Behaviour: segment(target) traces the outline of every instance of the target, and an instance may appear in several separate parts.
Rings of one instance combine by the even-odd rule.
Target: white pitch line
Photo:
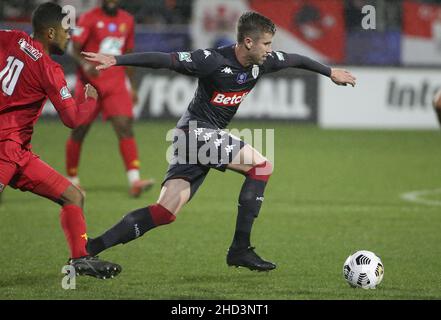
[[[406,201],[422,204],[432,206],[441,206],[441,200],[429,200],[422,198],[425,196],[436,194],[441,194],[441,189],[435,189],[431,190],[418,190],[405,193],[401,194],[400,198]]]

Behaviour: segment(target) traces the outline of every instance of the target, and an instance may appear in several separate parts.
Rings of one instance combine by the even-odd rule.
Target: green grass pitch
[[[266,190],[264,204],[253,230],[252,241],[260,255],[277,263],[279,268],[268,274],[226,267],[225,255],[234,231],[237,200],[243,177],[232,172],[222,173],[212,171],[195,197],[179,214],[175,223],[153,230],[134,242],[109,249],[100,256],[121,264],[124,270],[116,279],[105,281],[87,277],[77,277],[76,290],[63,290],[61,269],[68,257],[67,247],[59,222],[59,207],[48,200],[7,188],[0,206],[0,254],[1,260],[0,299],[283,299],[441,299],[441,239],[441,207],[408,202],[401,199],[400,194],[416,190],[433,190],[441,188],[441,134],[436,131],[402,131],[322,130],[316,127],[283,123],[255,123],[234,122],[231,128],[275,128],[275,171]],[[166,131],[174,126],[174,122],[136,122],[135,131],[139,146],[143,176],[157,179],[157,186],[137,200],[127,196],[127,184],[114,133],[108,124],[95,123],[84,146],[80,172],[82,183],[87,192],[85,210],[89,235],[93,237],[110,227],[129,211],[155,202],[167,167],[165,153],[169,145],[165,139]],[[342,278],[342,265],[348,255],[359,249],[371,250],[381,257],[385,267],[384,282],[375,290],[351,289]],[[40,121],[36,127],[33,143],[34,151],[55,168],[64,174],[64,143],[69,131],[57,121]],[[441,201],[441,194],[430,194],[430,201]]]

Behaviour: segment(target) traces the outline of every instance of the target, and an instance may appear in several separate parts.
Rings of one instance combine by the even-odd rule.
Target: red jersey
[[[60,65],[52,60],[43,50],[42,44],[21,31],[14,31],[0,30],[0,140],[12,140],[26,146],[30,143],[33,128],[40,115],[45,102],[49,98],[58,112],[63,114],[67,109],[75,110],[77,107],[67,87],[63,71]]]
[[[122,9],[118,9],[116,16],[109,16],[100,8],[94,8],[81,16],[73,33],[72,40],[80,45],[82,51],[97,52],[105,54],[118,55],[126,53],[134,48],[134,17]],[[101,70],[97,77],[87,77],[79,67],[77,75],[84,83],[90,82],[98,91],[102,96],[118,87],[125,87],[125,67],[113,67],[105,70]]]

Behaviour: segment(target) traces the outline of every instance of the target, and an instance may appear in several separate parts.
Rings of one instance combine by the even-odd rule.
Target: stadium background
[[[287,70],[262,79],[240,108],[233,128],[270,128],[275,130],[275,171],[266,195],[263,211],[256,224],[253,238],[263,256],[279,262],[279,269],[272,274],[264,275],[227,269],[223,258],[234,228],[236,200],[242,177],[214,172],[173,225],[126,246],[114,248],[104,255],[121,263],[125,269],[119,280],[99,284],[93,279],[78,279],[76,290],[61,290],[61,266],[67,251],[56,217],[57,206],[35,196],[7,189],[0,207],[1,233],[0,255],[5,262],[0,280],[0,299],[98,299],[102,298],[155,299],[441,299],[441,286],[437,273],[440,267],[440,178],[439,161],[441,156],[438,126],[431,102],[433,94],[441,85],[441,1],[381,0],[230,0],[134,0],[121,1],[122,7],[134,14],[137,21],[135,51],[190,51],[234,42],[235,22],[243,10],[255,10],[269,16],[278,26],[273,49],[303,54],[328,64],[348,68],[357,78],[356,88],[338,87],[324,77],[298,70]],[[186,108],[195,87],[195,80],[166,71],[155,71],[137,68],[136,75],[140,83],[136,130],[144,172],[160,181],[165,171],[166,133]],[[86,210],[90,234],[97,234],[110,226],[129,210],[156,201],[159,185],[141,199],[129,199],[125,193],[123,170],[116,148],[116,140],[109,125],[98,121],[88,139],[81,164],[82,181],[87,191]],[[341,276],[342,263],[349,254],[360,249],[372,250],[381,256],[385,265],[384,283],[378,291],[356,291],[348,288]],[[34,151],[60,171],[64,173],[64,143],[69,131],[55,117],[53,108],[48,103],[37,126],[33,141]],[[37,4],[45,1],[8,0],[0,2],[0,28],[30,30],[30,14]],[[365,4],[376,8],[376,29],[364,30],[361,23]],[[75,84],[74,64],[67,55],[54,58],[64,66],[70,88]],[[92,0],[66,1],[57,3],[74,5],[78,15],[101,2]]]

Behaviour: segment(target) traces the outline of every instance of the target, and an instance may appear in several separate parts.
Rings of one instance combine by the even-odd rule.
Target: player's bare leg
[[[249,145],[247,143],[241,150],[227,167],[228,169],[239,172],[244,174],[257,165],[261,164],[268,160],[258,151]],[[273,172],[269,172],[270,175]]]
[[[259,257],[251,246],[250,239],[252,227],[255,219],[258,215],[264,198],[263,195],[266,184],[272,173],[272,164],[256,150],[249,145],[245,145],[232,161],[226,168],[244,174],[246,178],[243,184],[239,197],[239,202],[235,233],[232,243],[228,251],[227,258],[227,264],[231,266],[241,267],[245,267],[251,270],[264,271],[269,271],[275,269],[276,265]]]
[[[190,199],[190,184],[186,181],[182,179],[172,179],[165,182],[158,200],[155,204],[135,210],[127,214],[115,225],[98,237],[88,241],[87,248],[90,253],[95,255],[109,248],[119,244],[124,244],[129,242],[138,238],[148,231],[161,225],[169,224],[175,220],[177,214],[185,203]]]
[[[62,206],[73,205],[74,205],[82,209],[83,209],[84,203],[84,197],[80,190],[76,185],[72,184],[64,191],[59,200],[61,202]]]
[[[159,198],[157,202],[166,208],[176,216],[185,204],[189,201],[190,197],[190,184],[188,181],[181,179],[172,179],[165,182],[161,190]]]
[[[139,170],[140,166],[140,162],[138,158],[138,152],[133,130],[133,120],[131,117],[123,116],[114,116],[109,118],[117,135],[119,142],[119,148],[126,168],[129,185],[129,195],[133,197],[139,197],[143,191],[145,191],[152,187],[154,183],[154,179],[141,179]]]
[[[69,138],[66,143],[66,168],[67,176],[70,182],[77,186],[83,193],[85,196],[85,191],[81,188],[79,175],[78,173],[79,169],[79,165],[81,153],[81,148],[85,138],[90,129],[91,124],[87,124],[78,127],[72,130]]]

